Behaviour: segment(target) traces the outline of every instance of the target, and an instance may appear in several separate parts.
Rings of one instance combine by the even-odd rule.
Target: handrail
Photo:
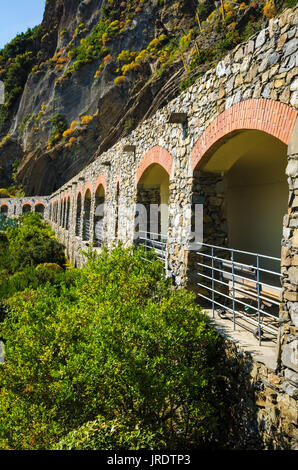
[[[232,320],[235,328],[237,324],[253,332],[261,345],[264,333],[269,334],[276,338],[278,334],[278,316],[274,313],[280,303],[278,298],[282,287],[269,283],[267,279],[263,280],[265,275],[281,277],[281,273],[261,265],[269,260],[280,262],[280,258],[242,250],[202,243],[200,251],[196,251],[196,255],[201,258],[195,261],[195,265],[202,269],[194,273],[199,279],[196,285],[204,289],[202,292],[198,291],[197,295],[210,302],[212,309],[212,316],[215,317],[215,311],[222,317]],[[235,255],[244,255],[244,262],[235,259]],[[256,330],[251,330],[247,324],[257,326]],[[221,256],[216,255],[217,250],[221,252]],[[238,318],[242,320],[240,324]],[[232,317],[228,314],[232,313]],[[227,255],[227,258],[222,257]]]
[[[136,243],[137,245],[140,244],[145,248],[145,252],[149,251],[153,251],[159,261],[164,264],[164,267],[167,273],[168,271],[168,261],[167,240],[167,236],[161,234],[150,232],[140,231]],[[153,235],[161,238],[162,236],[165,241],[161,241],[143,236],[139,235],[142,233],[147,235]]]

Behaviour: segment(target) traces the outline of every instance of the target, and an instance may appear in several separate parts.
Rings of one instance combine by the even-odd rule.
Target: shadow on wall
[[[223,392],[222,400],[224,404],[221,422],[223,423],[221,440],[224,448],[236,450],[292,450],[295,441],[294,432],[295,424],[291,422],[291,416],[287,414],[288,405],[283,413],[282,405],[283,401],[278,399],[279,389],[270,383],[273,377],[277,377],[263,365],[254,361],[250,355],[242,352],[230,341],[223,339],[223,355],[222,370],[221,385]]]

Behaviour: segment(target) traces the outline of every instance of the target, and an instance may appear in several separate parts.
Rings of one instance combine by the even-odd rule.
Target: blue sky
[[[33,27],[41,23],[43,16],[46,0],[0,0],[0,50],[8,42],[15,37],[17,33],[25,32],[28,27]]]

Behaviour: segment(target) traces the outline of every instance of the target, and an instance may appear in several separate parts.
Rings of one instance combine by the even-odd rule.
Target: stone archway
[[[141,230],[153,235],[156,234],[158,239],[161,237],[164,242],[168,231],[168,215],[169,193],[169,182],[173,164],[173,159],[170,153],[162,147],[156,146],[146,153],[138,167],[137,172],[137,216],[140,221],[136,227],[136,231]]]
[[[159,146],[155,146],[145,154],[138,167],[136,175],[137,183],[139,182],[143,174],[151,165],[156,164],[160,165],[168,174],[170,176],[173,165],[173,158],[169,152],[164,148]]]
[[[82,235],[83,241],[89,241],[90,237],[90,226],[91,206],[91,190],[89,186],[86,186],[86,188],[84,198],[83,219],[83,228]]]
[[[193,203],[202,202],[204,209],[204,245],[198,253],[192,253],[189,258],[189,274],[190,284],[198,286],[199,295],[205,299],[212,299],[212,304],[227,312],[238,310],[242,318],[246,315],[238,299],[242,296],[246,303],[245,308],[259,314],[261,302],[264,298],[270,300],[268,308],[263,306],[263,318],[271,316],[270,325],[266,332],[271,330],[276,338],[278,331],[278,310],[280,305],[281,285],[281,267],[280,258],[283,229],[283,217],[287,213],[289,191],[286,174],[287,158],[287,149],[297,118],[297,111],[282,103],[261,99],[241,102],[222,113],[209,125],[195,144],[192,154],[192,160],[194,172],[193,187]],[[244,279],[238,278],[243,284],[241,294],[233,292],[233,306],[230,300],[232,278],[235,286],[235,271]],[[261,335],[258,321],[253,324],[258,326],[259,341]],[[198,284],[196,275],[201,279]],[[259,299],[261,291],[263,299]],[[222,271],[229,271],[228,275]]]
[[[24,204],[23,202],[22,209],[22,214],[24,214],[32,211],[32,204],[29,202],[25,202]]]
[[[287,145],[288,145],[295,123],[297,116],[297,111],[285,104],[275,101],[267,99],[252,99],[238,103],[225,111],[213,120],[197,141],[192,152],[192,161],[194,169],[201,165],[210,158],[216,147],[223,145],[226,139],[229,139],[233,132],[237,132],[241,130],[258,130],[271,135]]]
[[[192,154],[192,160],[194,172],[194,195],[196,200],[201,199],[204,205],[205,224],[210,230],[205,235],[206,242],[222,245],[232,243],[233,247],[249,251],[260,251],[271,256],[279,256],[282,230],[282,216],[287,212],[287,197],[288,189],[285,171],[286,167],[287,148],[298,112],[288,106],[271,100],[259,99],[261,100],[249,100],[236,104],[217,117],[207,128],[195,144]],[[259,242],[262,238],[271,248],[266,251],[265,245]],[[259,226],[255,233],[255,240],[253,240],[253,228]],[[278,218],[280,221],[278,230],[276,226]],[[237,224],[239,234],[236,236]],[[274,243],[279,248],[273,248]]]
[[[94,246],[98,247],[102,246],[104,234],[104,210],[105,206],[106,188],[106,184],[105,179],[102,174],[98,179],[95,191],[95,203],[93,219],[94,233]]]
[[[45,208],[45,204],[42,202],[37,202],[35,205],[35,212],[40,214],[43,218],[44,216]]]
[[[81,224],[82,206],[82,194],[80,190],[77,195],[76,213],[75,228],[75,234],[76,236],[80,236],[81,232]]]
[[[8,213],[9,207],[8,209],[8,204],[4,204],[6,203],[2,204],[0,208],[0,212],[4,218],[7,218],[8,217]]]

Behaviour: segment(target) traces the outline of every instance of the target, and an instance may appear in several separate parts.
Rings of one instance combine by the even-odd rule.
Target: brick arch
[[[137,172],[137,182],[139,182],[142,176],[147,169],[153,164],[158,164],[170,175],[173,163],[173,158],[171,154],[164,148],[159,146],[155,146],[147,152],[141,161],[138,167]]]
[[[280,102],[268,99],[251,99],[238,103],[226,110],[213,120],[200,137],[193,148],[192,155],[192,159],[193,169],[207,161],[215,147],[221,139],[228,135],[240,130],[259,130],[269,134],[277,138],[284,143],[288,145],[293,128],[298,114],[296,110]]]
[[[32,202],[28,201],[22,203],[22,207],[24,207],[26,205],[30,205],[32,208],[33,206]]]
[[[106,180],[104,176],[105,175],[100,175],[97,180],[96,183],[94,192],[96,195],[96,192],[99,186],[102,185],[104,189],[105,192],[106,190]]]
[[[88,190],[90,190],[91,196],[92,194],[92,184],[91,182],[87,182],[84,189],[84,197],[85,197]]]
[[[42,201],[38,201],[34,204],[36,208],[37,205],[43,205],[45,208],[45,203]]]
[[[4,206],[8,207],[8,204],[6,203],[1,203],[0,205],[0,209],[1,208]]]

